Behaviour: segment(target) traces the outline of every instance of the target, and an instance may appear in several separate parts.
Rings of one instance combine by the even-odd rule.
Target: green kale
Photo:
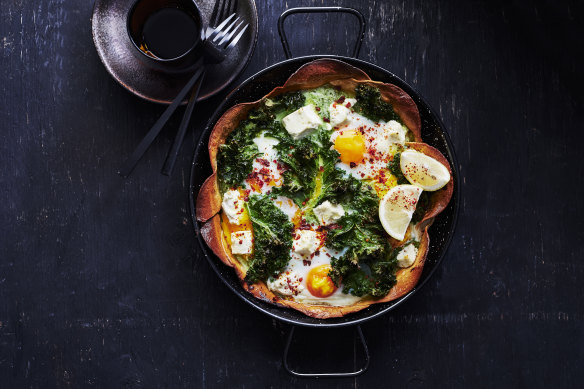
[[[254,248],[249,268],[246,275],[246,282],[253,283],[259,280],[265,280],[272,276],[277,276],[286,266],[289,260],[289,253],[292,246],[292,234],[293,226],[286,215],[270,200],[269,196],[252,195],[246,205],[246,207],[252,223],[254,234]]]
[[[253,161],[259,153],[257,146],[252,139],[258,134],[259,130],[257,124],[250,120],[243,120],[237,128],[230,133],[224,144],[220,145],[217,157],[220,188],[223,193],[229,188],[239,186],[242,182],[252,170]]]
[[[295,91],[282,94],[272,99],[266,99],[264,103],[265,107],[269,107],[270,111],[274,113],[279,120],[284,116],[304,106],[305,104],[305,97],[301,91]]]
[[[327,245],[338,250],[348,247],[345,257],[356,264],[362,255],[369,255],[381,250],[385,240],[384,234],[378,219],[378,199],[374,191],[369,185],[365,185],[356,180],[359,186],[355,191],[346,194],[352,198],[342,206],[348,211],[337,223],[335,227],[339,227],[330,230],[327,235]]]
[[[256,128],[261,129],[268,129],[272,128],[276,116],[273,110],[264,103],[255,109],[250,111],[248,115],[247,121],[251,122],[255,124]]]
[[[279,103],[275,105],[271,101],[267,100],[258,107],[250,111],[247,118],[243,120],[228,136],[225,143],[219,147],[218,157],[219,179],[222,191],[232,187],[238,187],[252,170],[253,161],[259,153],[256,145],[252,140],[263,132],[270,134],[276,134],[280,137],[289,137],[282,125],[277,119],[278,111],[294,108],[294,104],[299,104],[299,100],[304,98],[298,93],[281,95],[276,99]]]
[[[349,211],[328,231],[326,245],[337,250],[347,249],[341,257],[331,259],[332,271],[328,274],[337,285],[342,280],[344,287],[344,292],[359,296],[369,295],[375,297],[384,296],[395,283],[396,260],[394,251],[390,245],[385,232],[378,220],[378,197],[371,187],[356,180],[360,186],[345,196],[343,207]]]
[[[382,100],[380,92],[378,88],[368,85],[360,84],[356,89],[356,96],[357,102],[354,107],[354,110],[364,116],[376,122],[383,120],[387,122],[391,120],[401,121],[399,117],[395,112],[391,104]]]
[[[367,295],[374,297],[384,297],[396,283],[395,273],[397,269],[397,256],[398,250],[392,248],[386,239],[381,249],[377,250],[372,254],[362,254],[357,265],[345,254],[340,258],[333,258],[331,262],[333,269],[329,275],[335,282],[339,282],[341,278],[344,285],[343,292],[361,297]]]
[[[281,141],[276,147],[279,154],[279,161],[284,165],[286,170],[283,174],[283,186],[274,190],[275,193],[290,197],[307,213],[321,201],[335,191],[343,182],[343,172],[335,168],[335,164],[340,154],[331,145],[329,132],[321,129],[306,137],[299,140],[294,140],[290,137],[277,132],[270,134]]]
[[[400,163],[400,159],[401,153],[396,153],[393,157],[393,158],[388,164],[388,168],[392,174],[393,175],[397,178],[397,184],[400,185],[405,184],[409,184],[409,181],[406,179],[401,170]]]
[[[297,141],[290,139],[280,139],[280,143],[276,146],[279,156],[279,161],[287,168],[283,175],[283,185],[282,189],[283,193],[298,194],[302,191],[302,196],[305,196],[313,190],[316,173],[318,169],[318,149],[314,143],[308,137]]]

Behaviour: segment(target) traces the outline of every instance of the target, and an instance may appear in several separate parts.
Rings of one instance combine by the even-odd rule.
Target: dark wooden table
[[[315,381],[291,378],[282,367],[281,358],[288,326],[270,319],[245,304],[223,285],[200,254],[189,219],[187,190],[190,162],[197,133],[222,96],[201,104],[171,179],[158,173],[180,119],[173,120],[128,180],[117,176],[116,170],[164,108],[132,96],[109,76],[94,50],[90,30],[92,1],[34,0],[3,0],[0,4],[0,380],[0,388],[151,387],[448,387],[577,387],[584,377],[584,213],[581,190],[584,179],[584,108],[582,67],[583,7],[575,2],[457,1],[286,1],[258,1],[260,30],[257,48],[243,79],[284,58],[277,35],[276,18],[286,7],[327,4],[357,7],[369,21],[360,58],[382,66],[415,86],[442,117],[458,153],[462,195],[458,228],[444,263],[427,285],[402,307],[362,326],[372,354],[369,372],[355,379]],[[301,366],[353,368],[362,362],[360,349],[350,330],[301,330],[295,343],[297,362]],[[355,28],[351,17],[298,17],[290,23],[294,55],[316,53],[350,54]]]

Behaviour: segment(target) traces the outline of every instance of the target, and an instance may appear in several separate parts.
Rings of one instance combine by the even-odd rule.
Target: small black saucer
[[[169,105],[181,89],[190,78],[193,70],[182,73],[166,73],[148,66],[134,55],[135,48],[128,35],[126,25],[127,15],[135,0],[95,0],[92,18],[92,35],[99,56],[109,73],[125,88],[136,95],[150,101]],[[198,100],[203,100],[212,96],[227,87],[246,67],[253,53],[257,41],[258,29],[258,19],[256,6],[254,0],[238,0],[237,14],[247,21],[250,25],[237,45],[222,63],[209,66],[206,75]],[[216,0],[196,0],[206,27]]]

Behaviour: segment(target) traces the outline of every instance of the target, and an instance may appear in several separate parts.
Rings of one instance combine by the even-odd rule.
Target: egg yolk
[[[322,264],[324,265],[317,266],[311,269],[308,273],[306,282],[307,288],[312,295],[316,297],[324,298],[330,296],[335,292],[337,288],[332,280],[328,275],[329,271],[333,268],[328,264]]]
[[[334,148],[339,152],[341,161],[348,164],[352,162],[357,163],[361,161],[366,150],[364,137],[359,132],[353,129],[348,130],[343,130],[341,134],[339,134],[335,140]]]

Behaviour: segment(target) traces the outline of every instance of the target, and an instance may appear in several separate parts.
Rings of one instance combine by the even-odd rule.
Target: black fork
[[[230,15],[236,12],[238,3],[238,0],[216,0],[211,16],[209,20],[209,27],[207,30],[206,36],[210,35],[210,29],[217,26],[220,22],[224,20]]]

